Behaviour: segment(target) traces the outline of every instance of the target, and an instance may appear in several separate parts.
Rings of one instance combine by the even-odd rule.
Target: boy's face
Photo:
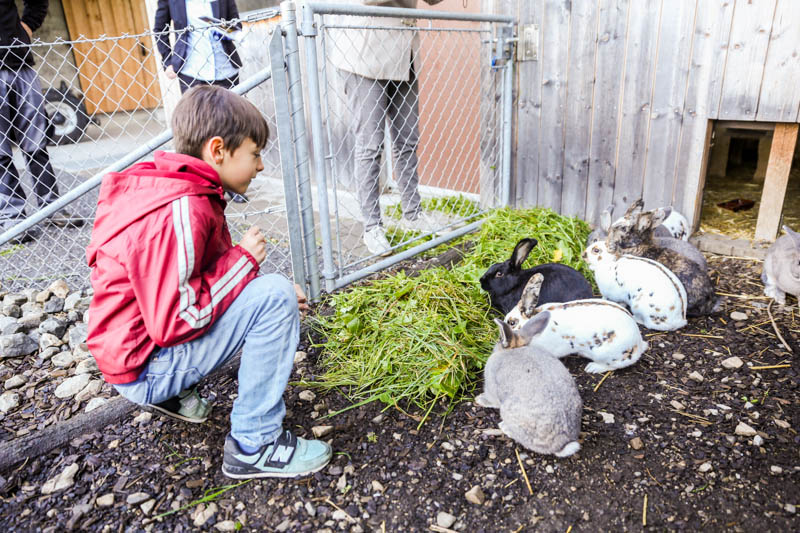
[[[261,151],[252,139],[247,138],[233,153],[224,148],[224,155],[221,162],[216,167],[222,184],[224,188],[235,193],[244,194],[253,178],[264,168],[261,156]]]

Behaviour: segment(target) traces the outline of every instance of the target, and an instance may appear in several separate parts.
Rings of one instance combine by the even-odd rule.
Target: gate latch
[[[517,51],[517,61],[534,61],[538,59],[537,47],[539,40],[539,26],[536,24],[523,24],[519,26],[519,35],[516,49]]]

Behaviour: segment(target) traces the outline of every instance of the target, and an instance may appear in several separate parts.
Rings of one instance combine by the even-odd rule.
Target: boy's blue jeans
[[[142,405],[162,402],[176,395],[182,390],[192,386],[242,349],[239,377],[238,396],[233,405],[231,416],[231,434],[239,442],[247,446],[257,447],[274,441],[281,432],[285,408],[282,396],[289,379],[299,338],[299,314],[296,294],[292,283],[282,276],[273,274],[257,277],[247,285],[223,314],[204,335],[191,341],[154,352],[136,382],[114,386],[118,392],[132,402]]]

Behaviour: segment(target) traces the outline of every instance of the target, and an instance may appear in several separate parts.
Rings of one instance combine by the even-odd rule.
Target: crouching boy
[[[308,308],[302,291],[280,275],[259,275],[259,265],[266,257],[266,239],[256,226],[250,227],[238,245],[233,246],[224,215],[224,192],[243,194],[263,166],[260,154],[269,137],[268,125],[257,109],[246,99],[218,86],[198,86],[185,93],[172,114],[175,153],[156,151],[154,161],[136,164],[126,171],[105,176],[100,190],[96,219],[87,253],[94,295],[89,312],[88,346],[105,378],[125,398],[187,422],[204,422],[211,408],[197,393],[196,383],[241,350],[238,391],[231,413],[231,428],[224,445],[222,472],[233,478],[270,477],[294,477],[318,471],[330,461],[332,450],[324,441],[300,439],[281,427],[285,412],[282,396],[288,382],[299,337],[299,310]]]

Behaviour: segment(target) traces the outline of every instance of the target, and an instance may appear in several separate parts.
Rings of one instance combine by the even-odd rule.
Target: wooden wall
[[[642,195],[648,207],[672,204],[691,219],[697,220],[705,170],[705,156],[713,119],[778,122],[800,122],[800,1],[790,0],[483,0],[484,11],[516,15],[520,24],[536,24],[539,28],[538,60],[517,63],[514,165],[515,194],[517,206],[543,206],[596,223],[602,210],[614,201],[617,209]]]

